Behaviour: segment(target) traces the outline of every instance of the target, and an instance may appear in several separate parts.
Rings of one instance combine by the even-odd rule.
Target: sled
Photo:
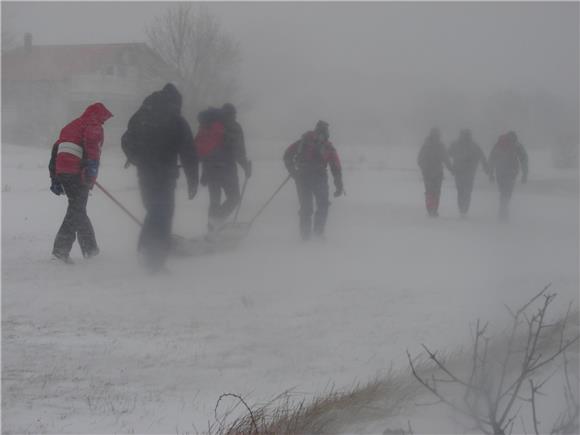
[[[230,250],[235,249],[248,233],[249,229],[245,223],[237,223],[234,227],[233,223],[219,231],[213,233],[209,233],[202,237],[187,238],[179,236],[172,236],[172,240],[171,253],[176,256],[183,257],[207,255]]]
[[[201,237],[189,238],[173,234],[171,236],[171,254],[176,256],[183,257],[206,255],[233,249],[248,235],[253,224],[282,188],[289,180],[292,176],[288,176],[253,217],[249,222],[238,222],[237,218],[241,203],[246,187],[248,179],[245,179],[240,199],[240,203],[236,211],[233,222],[227,222],[220,228],[216,231],[212,231]],[[136,223],[142,227],[142,222],[100,184],[96,182],[96,186],[131,218]]]

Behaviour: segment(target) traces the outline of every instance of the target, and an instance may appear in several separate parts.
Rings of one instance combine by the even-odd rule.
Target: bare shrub
[[[550,284],[515,312],[506,306],[513,321],[505,341],[491,339],[487,334],[488,325],[477,322],[473,336],[473,346],[470,369],[465,373],[450,369],[444,358],[423,345],[424,350],[432,364],[432,372],[430,378],[420,374],[408,351],[408,359],[413,375],[423,387],[438,399],[438,403],[444,403],[475,425],[469,428],[487,434],[511,434],[516,424],[522,433],[527,431],[526,427],[533,428],[535,434],[548,432],[545,428],[540,428],[537,401],[537,396],[543,394],[541,390],[556,373],[563,371],[565,408],[549,433],[578,433],[578,391],[571,385],[578,385],[578,378],[572,383],[567,353],[573,346],[576,350],[579,337],[576,331],[570,338],[567,333],[567,327],[572,319],[577,327],[579,316],[570,314],[570,305],[565,315],[558,321],[549,324],[547,314],[556,294],[547,294]],[[522,411],[525,405],[528,409],[527,426]],[[563,359],[563,366],[557,366],[557,359]]]

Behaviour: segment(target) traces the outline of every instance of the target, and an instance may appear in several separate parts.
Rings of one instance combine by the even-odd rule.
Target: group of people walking
[[[127,129],[120,140],[127,159],[124,167],[136,166],[141,197],[146,212],[138,242],[138,251],[147,269],[153,272],[164,270],[166,260],[171,248],[171,233],[175,204],[175,190],[180,167],[185,174],[190,201],[196,196],[200,184],[208,188],[210,199],[208,214],[208,233],[219,232],[241,201],[238,166],[242,168],[246,180],[252,176],[252,163],[247,157],[243,131],[236,119],[236,108],[227,102],[220,108],[211,107],[198,113],[199,128],[194,136],[182,112],[182,96],[175,86],[170,83],[147,97],[128,123]],[[67,263],[71,263],[70,254],[74,242],[77,238],[84,258],[91,258],[99,253],[94,231],[86,210],[89,193],[97,180],[103,137],[103,124],[114,115],[100,102],[89,106],[82,115],[65,126],[53,146],[49,166],[52,192],[57,195],[66,194],[69,206],[53,245],[53,256]],[[500,218],[507,218],[508,205],[520,167],[522,172],[522,182],[526,182],[528,169],[526,152],[513,131],[501,136],[487,160],[481,148],[473,141],[470,130],[463,130],[447,151],[437,128],[433,128],[421,148],[417,161],[422,173],[425,186],[425,204],[429,216],[437,217],[444,167],[455,176],[459,211],[464,217],[469,209],[475,174],[480,163],[491,180],[497,180],[500,193]],[[340,159],[330,139],[329,123],[318,120],[314,129],[305,133],[284,151],[283,160],[290,177],[294,179],[299,201],[299,230],[303,240],[323,237],[330,203],[327,167],[333,176],[335,198],[345,194]]]
[[[127,160],[124,166],[136,165],[139,187],[146,214],[138,241],[138,251],[146,268],[153,272],[163,271],[171,246],[171,231],[175,205],[175,190],[180,167],[186,176],[189,200],[196,196],[199,184],[208,188],[210,199],[208,214],[208,229],[210,233],[220,231],[241,201],[241,196],[237,166],[241,167],[247,180],[252,174],[252,165],[246,154],[243,130],[236,118],[236,108],[228,102],[220,108],[211,107],[198,114],[199,127],[195,137],[182,113],[182,97],[175,86],[170,83],[149,95],[129,121],[127,129],[120,141]],[[99,250],[86,208],[89,192],[96,182],[103,140],[103,125],[112,115],[102,103],[95,103],[87,108],[83,114],[63,128],[58,139],[53,145],[49,169],[51,180],[51,191],[57,195],[66,194],[69,203],[66,215],[54,242],[52,255],[67,263],[72,263],[69,254],[77,237],[83,256],[88,258],[98,254]],[[313,234],[322,238],[330,204],[326,167],[330,166],[336,188],[335,197],[344,194],[340,161],[336,151],[329,139],[329,125],[319,120],[314,130],[306,133],[286,150],[283,159],[290,176],[295,180],[300,204],[299,221],[300,233],[305,241]]]
[[[473,139],[470,129],[461,130],[458,139],[450,145],[448,150],[442,142],[438,128],[432,128],[419,152],[417,159],[417,163],[421,170],[425,187],[425,206],[430,217],[437,217],[444,173],[444,167],[454,176],[457,193],[457,202],[459,211],[462,217],[466,216],[469,210],[476,171],[480,164],[492,183],[496,180],[500,196],[499,218],[503,220],[507,219],[509,214],[509,204],[520,169],[522,174],[521,182],[526,184],[528,172],[528,157],[524,148],[518,140],[516,134],[512,131],[500,136],[487,159],[481,148]]]

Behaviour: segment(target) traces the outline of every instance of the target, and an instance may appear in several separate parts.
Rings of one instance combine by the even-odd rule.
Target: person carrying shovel
[[[252,173],[251,161],[247,160],[243,131],[241,126],[236,120],[236,109],[232,104],[226,103],[220,109],[210,108],[198,114],[199,129],[194,140],[198,155],[202,162],[202,171],[201,184],[208,187],[210,199],[208,215],[208,229],[210,233],[218,231],[223,228],[228,218],[240,204],[241,197],[237,169],[238,163],[244,171],[246,180],[250,178]],[[221,199],[222,190],[226,198],[222,204]]]
[[[97,178],[102,146],[104,138],[103,124],[114,115],[101,103],[94,103],[86,108],[82,115],[65,126],[61,131],[58,139],[53,145],[49,167],[51,182],[50,191],[56,195],[66,194],[68,201],[68,206],[66,214],[54,241],[52,255],[58,259],[68,264],[73,264],[69,254],[76,238],[77,239],[84,258],[94,257],[99,251],[93,227],[86,210],[89,194],[95,183]]]
[[[171,232],[175,203],[175,195],[176,181],[179,175],[178,157],[187,179],[189,199],[193,199],[197,193],[198,181],[198,157],[192,143],[193,137],[188,123],[181,114],[182,98],[175,86],[169,83],[160,91],[155,92],[146,98],[139,109],[129,120],[128,127],[122,138],[122,147],[130,163],[136,166],[143,203],[147,213],[142,228],[138,244],[138,250],[145,266],[152,274],[166,270],[165,263],[171,248]]]
[[[328,123],[319,120],[314,130],[305,133],[300,139],[289,146],[286,150],[283,157],[284,163],[290,175],[295,181],[300,204],[299,219],[300,233],[304,241],[309,240],[312,232],[319,238],[323,238],[324,230],[330,205],[327,166],[329,166],[334,179],[335,190],[334,197],[344,195],[341,166],[337,151],[329,140],[329,132]],[[313,202],[316,202],[316,213],[314,210]],[[314,223],[311,221],[314,212]]]

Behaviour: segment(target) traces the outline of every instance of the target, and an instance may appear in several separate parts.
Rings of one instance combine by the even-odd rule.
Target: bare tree
[[[171,70],[184,97],[184,113],[190,118],[194,118],[199,110],[209,104],[221,104],[232,98],[237,90],[238,69],[241,57],[239,44],[230,36],[223,31],[217,19],[209,13],[206,5],[194,5],[190,3],[181,3],[167,8],[164,14],[156,18],[146,30],[151,48],[161,57]]]
[[[486,434],[504,435],[512,432],[516,423],[520,423],[524,433],[527,428],[520,412],[525,405],[529,408],[528,427],[533,429],[536,434],[540,434],[537,400],[537,396],[542,395],[541,389],[555,373],[563,371],[565,408],[549,433],[577,433],[579,409],[577,391],[573,388],[568,367],[567,350],[578,343],[579,337],[576,331],[571,338],[565,335],[570,316],[570,309],[559,322],[549,323],[547,319],[547,311],[557,294],[546,294],[549,286],[546,287],[516,312],[508,308],[512,319],[512,326],[505,345],[495,346],[486,335],[487,325],[476,324],[470,370],[463,376],[452,370],[441,356],[422,345],[429,359],[433,364],[434,373],[430,379],[420,375],[409,353],[408,358],[413,375],[439,402],[444,403],[473,422],[476,429]],[[453,399],[453,393],[449,388],[459,388],[463,390],[460,399]],[[563,367],[552,367],[558,357],[563,357]],[[537,379],[547,370],[553,371],[550,375]],[[535,312],[529,313],[535,304],[539,304]],[[523,328],[523,335],[519,336],[519,330]]]

